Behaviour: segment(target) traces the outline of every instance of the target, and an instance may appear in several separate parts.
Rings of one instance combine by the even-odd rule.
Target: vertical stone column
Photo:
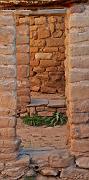
[[[15,43],[16,33],[15,23],[13,15],[13,13],[9,11],[1,11],[0,14],[0,161],[4,161],[9,160],[9,161],[16,158],[18,152],[19,144],[20,143],[17,139],[16,134],[16,115],[17,103],[16,84],[17,80],[16,79],[16,47]]]
[[[80,167],[85,168],[89,168],[89,6],[87,6],[82,4],[80,5],[73,5],[68,11],[66,19],[66,60],[65,64],[66,74],[66,91],[68,110],[68,114],[70,127],[71,153],[75,155],[76,159],[76,164]]]
[[[24,15],[23,17],[20,17],[19,13],[17,16],[16,29],[17,33],[16,38],[16,46],[17,50],[16,54],[17,58],[17,88],[18,104],[18,113],[25,113],[27,108],[26,105],[27,107],[27,105],[30,101],[30,84],[29,80],[30,72],[30,48],[29,44],[30,40],[29,23],[29,17]]]

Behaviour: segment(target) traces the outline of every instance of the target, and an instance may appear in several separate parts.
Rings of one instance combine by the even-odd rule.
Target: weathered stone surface
[[[81,168],[89,169],[89,157],[81,157],[77,159],[76,162],[77,166]]]
[[[79,125],[72,125],[70,129],[70,134],[72,138],[88,138],[89,136],[89,128],[88,124],[81,124]]]
[[[82,169],[81,169],[74,167],[68,167],[70,168],[63,169],[61,173],[61,178],[66,178],[75,180],[79,179],[80,180],[84,180],[82,179],[87,180],[88,180],[89,175],[89,171]]]
[[[48,60],[52,58],[52,54],[50,53],[36,53],[35,56],[36,59],[39,60],[44,60],[47,59],[45,60],[49,59]]]
[[[54,150],[55,153],[50,155],[49,160],[50,166],[54,168],[60,168],[67,167],[73,164],[74,162],[74,161],[73,157],[70,155],[71,154],[66,151],[59,151],[57,154]]]
[[[48,167],[43,169],[39,172],[43,175],[46,176],[57,176],[59,172],[59,171]]]
[[[79,153],[84,152],[88,152],[89,150],[89,139],[87,138],[85,139],[78,139],[74,140],[76,139],[71,140],[71,151],[76,152],[81,152]]]

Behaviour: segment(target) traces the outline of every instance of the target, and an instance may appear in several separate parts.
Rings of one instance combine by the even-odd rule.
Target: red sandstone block
[[[29,76],[29,65],[20,65],[17,67],[17,72],[18,80],[21,79],[30,77]]]
[[[20,65],[28,65],[30,62],[30,58],[29,53],[23,53],[25,54],[21,53],[17,53],[16,55],[17,59],[17,64]]]

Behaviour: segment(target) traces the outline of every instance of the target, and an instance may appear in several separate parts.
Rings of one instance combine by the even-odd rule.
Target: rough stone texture
[[[89,24],[89,6],[85,6],[81,4],[81,5],[77,7],[77,5],[76,5],[69,10],[68,15],[66,18],[66,46],[67,44],[66,53],[66,59],[65,63],[66,73],[65,72],[66,80],[66,86],[67,106],[67,111],[69,119],[70,129],[71,148],[71,152],[75,155],[76,159],[76,163],[78,167],[85,168],[89,168],[89,139],[89,135],[88,131],[89,127],[89,113],[88,115],[89,109],[89,102],[88,104],[89,98],[89,87],[88,89],[89,83],[89,79],[88,72],[89,66],[88,68],[87,58],[89,58],[88,44],[89,44],[88,32]],[[88,179],[89,177],[89,176],[85,170],[85,172],[82,170],[78,169],[72,170],[74,171],[77,178],[80,177],[80,179]],[[76,175],[77,171],[81,175]],[[83,9],[84,7],[84,11],[80,11]],[[65,174],[66,178],[67,174]],[[66,172],[65,169],[64,172]]]
[[[34,149],[37,148],[41,148],[50,147],[60,149],[58,148],[62,149],[64,148],[65,150],[68,146],[68,141],[69,131],[67,126],[66,125],[62,126],[48,127],[33,127],[25,125],[22,123],[22,119],[19,118],[17,122],[18,122],[17,125],[17,132],[18,136],[20,136],[22,141],[22,145],[25,147],[29,147]]]
[[[29,73],[30,69],[30,65],[29,67],[30,60],[29,51],[30,53],[29,40],[30,42],[29,37],[29,24],[28,17],[22,17],[24,18],[17,16],[16,29],[16,34],[17,32],[16,39],[16,46],[17,50],[16,54],[17,60],[17,87],[18,103],[18,114],[21,113],[27,112],[26,111],[26,106],[29,102],[30,104],[30,83],[29,79],[30,71]]]
[[[62,96],[64,96],[65,92],[65,87],[64,68],[65,51],[64,42],[65,37],[64,30],[64,16],[41,16],[39,17],[30,17],[30,64],[31,90],[31,95],[35,96],[34,95],[34,92],[39,92],[40,94],[44,93],[49,94],[53,94],[58,93],[59,97]]]

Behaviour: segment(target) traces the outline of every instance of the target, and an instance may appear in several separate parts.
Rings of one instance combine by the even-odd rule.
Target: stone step
[[[31,102],[28,106],[27,104],[27,107],[36,107],[43,106],[52,107],[61,108],[66,107],[66,103],[65,99],[63,99],[51,100],[45,99],[33,98],[32,97]]]
[[[23,155],[25,154],[26,155],[30,155],[31,162],[29,163],[31,163],[30,166],[32,165],[32,167],[40,169],[43,167],[47,167],[49,164],[51,168],[63,168],[73,165],[74,161],[74,157],[72,156],[68,150],[69,149],[63,150],[57,149],[59,150],[53,149],[49,149],[51,148],[45,149],[37,149],[37,150],[32,149],[28,148],[30,149],[24,150],[21,152],[21,156],[23,153]]]

